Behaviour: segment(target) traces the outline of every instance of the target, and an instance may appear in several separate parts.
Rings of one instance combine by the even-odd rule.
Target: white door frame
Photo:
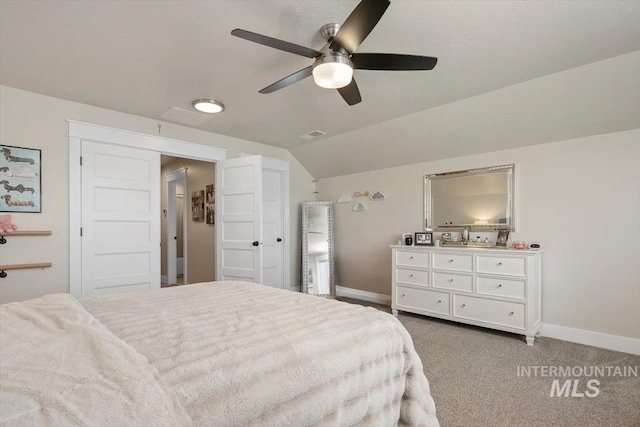
[[[171,139],[152,135],[67,119],[69,126],[69,210],[70,216],[69,231],[70,243],[69,252],[70,257],[69,270],[70,293],[76,297],[82,297],[82,278],[81,274],[82,260],[81,229],[82,225],[81,210],[81,192],[82,188],[81,171],[81,144],[82,140],[154,151],[166,155],[210,162],[225,160],[227,150],[210,146]],[[159,181],[158,185],[159,192],[161,183]]]
[[[186,262],[187,258],[187,220],[186,199],[184,195],[188,194],[187,189],[187,168],[185,167],[165,174],[165,179],[167,194],[166,238],[167,246],[166,257],[167,255],[167,283],[176,283],[177,279],[177,245],[175,237],[177,236],[176,215],[176,184],[181,182],[183,185],[183,202],[182,206],[183,214],[182,218],[183,238],[183,258],[185,262],[183,272],[183,284],[187,284],[187,266]]]

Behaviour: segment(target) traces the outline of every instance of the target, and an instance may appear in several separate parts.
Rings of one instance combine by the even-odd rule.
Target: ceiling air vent
[[[161,115],[159,118],[163,120],[179,124],[190,126],[197,126],[211,119],[213,117],[208,114],[204,114],[183,109],[175,107],[172,107]]]
[[[307,140],[312,139],[319,136],[324,135],[327,133],[319,130],[315,130],[299,136],[298,135],[299,138]]]

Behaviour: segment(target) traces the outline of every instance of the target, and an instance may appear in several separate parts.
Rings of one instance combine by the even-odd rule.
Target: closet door
[[[216,280],[229,280],[248,281],[256,283],[262,283],[262,156],[248,156],[221,161],[216,164],[216,216],[218,220],[216,235]]]
[[[156,152],[106,144],[82,141],[82,196],[82,236],[81,240],[82,266],[82,296],[160,288],[160,154]]]
[[[279,288],[283,288],[283,248],[284,244],[283,239],[283,175],[281,172],[264,168],[263,171],[263,193],[262,197],[263,203],[263,244],[262,251],[263,257],[262,261],[263,277],[262,284],[273,287]]]
[[[263,284],[268,286],[286,289],[290,289],[291,276],[290,261],[291,240],[289,235],[290,227],[290,199],[289,195],[290,181],[290,164],[286,161],[263,157]]]

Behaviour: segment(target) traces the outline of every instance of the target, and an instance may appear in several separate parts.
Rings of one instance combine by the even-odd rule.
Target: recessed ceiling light
[[[221,102],[216,101],[212,99],[200,99],[192,101],[192,106],[197,110],[201,112],[213,114],[223,112],[225,108]]]

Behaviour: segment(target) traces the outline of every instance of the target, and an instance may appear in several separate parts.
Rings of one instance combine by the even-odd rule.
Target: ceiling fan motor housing
[[[313,71],[314,81],[320,86],[325,88],[334,89],[340,88],[346,86],[351,82],[353,75],[353,64],[348,55],[331,50],[328,44],[320,50],[323,54],[315,59],[313,66]]]
[[[340,24],[335,23],[331,23],[325,25],[320,28],[320,33],[323,38],[328,42],[331,42],[337,33],[341,26]]]

